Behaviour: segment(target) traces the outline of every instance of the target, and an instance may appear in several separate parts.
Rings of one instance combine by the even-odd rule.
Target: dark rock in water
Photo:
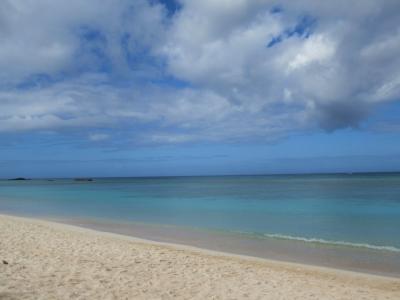
[[[9,263],[5,260],[2,260],[3,264],[7,265]]]
[[[23,177],[18,177],[16,178],[10,179],[8,180],[18,181],[31,180]]]
[[[94,180],[91,178],[75,178],[74,181],[85,182],[90,182]]]

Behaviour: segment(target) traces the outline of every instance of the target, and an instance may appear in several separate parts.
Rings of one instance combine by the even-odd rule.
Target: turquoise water
[[[75,182],[71,179],[18,181],[0,180],[0,212],[41,216],[94,218],[112,220],[119,222],[140,222],[222,230],[247,234],[257,237],[268,237],[301,240],[305,242],[334,244],[345,247],[359,247],[392,252],[400,251],[400,174],[355,174],[349,175],[236,176],[200,177],[132,178],[97,179],[93,182]]]

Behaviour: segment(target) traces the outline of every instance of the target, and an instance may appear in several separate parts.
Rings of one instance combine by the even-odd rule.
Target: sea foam
[[[318,244],[330,246],[342,246],[356,248],[363,248],[371,250],[383,251],[396,252],[400,253],[400,249],[392,246],[373,245],[365,243],[357,243],[342,241],[335,241],[316,238],[309,238],[293,236],[280,234],[263,234],[264,237],[285,240],[300,241],[302,242]]]

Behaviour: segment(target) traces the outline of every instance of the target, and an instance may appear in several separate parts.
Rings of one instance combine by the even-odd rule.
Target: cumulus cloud
[[[198,1],[182,0],[178,11],[170,13],[162,2],[139,0],[104,1],[100,4],[96,1],[31,1],[5,0],[0,5],[0,132],[83,129],[91,142],[113,138],[96,128],[109,128],[133,133],[117,136],[140,142],[163,144],[203,141],[273,140],[294,132],[319,128],[334,130],[346,127],[356,127],[371,114],[378,105],[400,99],[400,22],[398,1],[356,0],[349,6],[347,0],[327,1],[208,0]]]
[[[399,99],[400,60],[396,53],[400,50],[399,29],[400,18],[392,11],[398,11],[400,5],[394,1],[356,1],[351,7],[344,1],[321,3],[314,1],[280,1],[281,12],[272,14],[270,1],[220,1],[184,1],[184,8],[176,18],[170,31],[172,37],[162,50],[167,57],[169,70],[177,77],[194,83],[201,88],[210,88],[217,91],[232,101],[239,104],[242,109],[264,110],[267,116],[276,114],[276,106],[287,106],[281,110],[285,113],[292,111],[297,114],[303,111],[304,125],[317,121],[323,128],[330,130],[348,126],[355,126],[366,117],[375,104]],[[315,22],[304,22],[305,18],[310,18]]]

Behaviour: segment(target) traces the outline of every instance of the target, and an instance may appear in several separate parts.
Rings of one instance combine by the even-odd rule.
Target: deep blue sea
[[[302,240],[306,242],[334,244],[345,247],[357,247],[394,252],[400,252],[400,174],[386,174],[289,175],[263,176],[176,177],[150,178],[104,178],[96,179],[92,182],[77,182],[72,179],[14,181],[0,180],[0,212],[26,215],[41,216],[94,218],[124,222],[137,222],[236,232],[260,238],[264,236],[272,238]]]

